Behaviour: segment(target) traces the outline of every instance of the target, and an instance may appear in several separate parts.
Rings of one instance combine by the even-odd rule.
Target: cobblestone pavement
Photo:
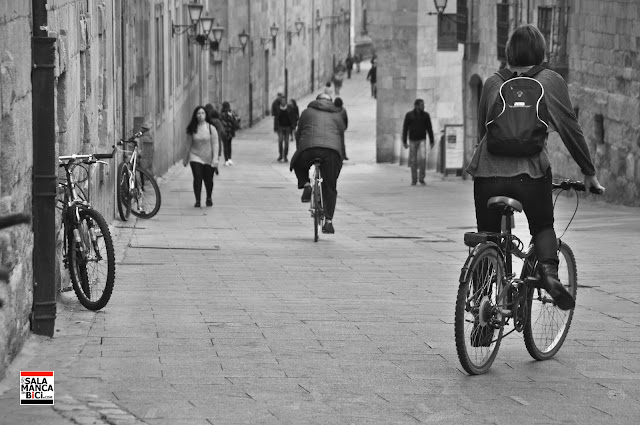
[[[347,136],[349,161],[342,168],[335,221],[336,235],[322,235],[319,243],[313,243],[312,222],[287,165],[276,162],[277,145],[270,118],[240,133],[233,143],[235,166],[222,167],[216,179],[213,208],[194,209],[190,170],[176,165],[161,180],[163,204],[157,218],[122,223],[114,220],[118,259],[115,291],[108,306],[97,314],[83,309],[70,291],[62,294],[54,339],[32,336],[0,385],[0,424],[262,424],[577,423],[640,423],[640,265],[640,216],[637,209],[608,205],[591,197],[582,201],[565,239],[576,253],[580,285],[574,322],[564,347],[552,361],[536,362],[527,355],[520,333],[506,339],[489,374],[472,378],[463,373],[455,352],[452,326],[458,274],[468,251],[462,243],[462,232],[473,229],[472,183],[429,172],[426,186],[411,187],[409,170],[403,166],[375,163],[375,101],[370,98],[364,71],[345,82],[342,95],[351,120]],[[54,408],[18,406],[18,370],[55,370],[56,400]],[[576,198],[559,197],[556,212],[559,234],[573,213]],[[517,232],[526,232],[525,218],[519,215]],[[303,108],[312,97],[298,101]]]

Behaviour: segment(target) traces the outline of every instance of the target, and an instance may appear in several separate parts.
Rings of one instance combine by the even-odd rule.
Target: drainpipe
[[[249,82],[249,126],[252,127],[253,125],[253,94],[252,71],[252,57],[251,46],[249,46],[248,70]],[[249,34],[252,34],[252,17],[251,0],[247,0],[247,8],[248,12],[247,14],[248,20],[247,25]]]
[[[55,202],[57,177],[55,149],[55,123],[54,94],[55,78],[54,74],[55,46],[56,37],[48,37],[46,0],[32,0],[33,21],[32,50],[32,119],[33,141],[33,179],[32,183],[34,248],[33,249],[33,275],[34,297],[31,315],[31,329],[36,334],[53,337],[56,314],[56,287],[55,283],[56,263]]]

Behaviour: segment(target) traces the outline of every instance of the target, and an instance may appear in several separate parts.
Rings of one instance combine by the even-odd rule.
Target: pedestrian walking
[[[501,86],[505,83],[502,70],[488,78],[483,86],[478,107],[479,141],[466,170],[474,178],[474,197],[478,232],[501,232],[501,210],[487,208],[488,199],[495,196],[508,196],[516,199],[521,203],[528,220],[543,286],[561,309],[570,310],[576,305],[573,296],[563,285],[558,278],[557,238],[554,229],[554,204],[552,194],[552,176],[550,159],[546,144],[548,134],[546,130],[540,133],[541,144],[535,153],[527,152],[517,156],[490,152],[488,145],[497,142],[491,122],[499,117],[493,115],[497,101],[502,102]],[[581,170],[587,193],[591,187],[604,191],[596,176],[596,172],[583,132],[574,112],[566,82],[559,74],[541,66],[546,56],[546,43],[543,35],[535,26],[527,24],[517,27],[506,43],[507,74],[511,77],[524,74],[531,75],[525,82],[533,84],[535,79],[541,86],[541,94],[534,105],[520,105],[531,109],[532,120],[526,122],[535,125],[546,116],[561,137],[564,144]],[[516,128],[520,121],[516,120],[503,129],[510,130]],[[548,111],[541,112],[538,108],[543,100]],[[502,108],[503,113],[513,117],[509,111]],[[527,113],[524,107],[519,107],[521,112]],[[527,142],[533,144],[533,135]],[[552,127],[545,123],[546,129]]]
[[[411,170],[411,185],[416,185],[419,179],[420,184],[425,185],[426,167],[426,159],[428,152],[426,144],[426,137],[428,134],[429,140],[429,149],[434,147],[434,136],[430,116],[424,109],[425,107],[423,99],[416,99],[414,103],[414,109],[408,112],[405,116],[403,126],[402,137],[403,145],[405,149],[409,148],[409,163]]]
[[[223,146],[223,151],[225,159],[224,165],[227,166],[233,165],[232,156],[232,141],[235,136],[235,132],[240,128],[240,117],[235,112],[231,110],[230,104],[227,100],[222,103],[222,108],[220,116],[221,120],[225,127],[226,135]]]
[[[278,91],[276,99],[272,102],[271,107],[271,114],[273,117],[273,129],[274,133],[278,134],[278,128],[277,119],[278,113],[283,95],[280,91],[279,93]]]
[[[182,162],[185,167],[190,164],[193,176],[193,187],[195,198],[195,202],[194,207],[201,207],[201,199],[202,185],[204,181],[206,192],[206,206],[213,206],[212,197],[214,183],[213,180],[214,173],[218,175],[218,155],[219,137],[215,126],[209,123],[207,112],[203,106],[197,106],[194,110],[190,121],[186,129],[188,135],[187,140],[186,152]]]
[[[329,95],[322,93],[301,113],[297,134],[299,145],[291,160],[290,170],[294,170],[298,181],[298,189],[303,189],[301,202],[310,202],[311,192],[309,169],[317,157],[322,160],[321,168],[323,180],[322,185],[323,198],[325,205],[325,223],[322,229],[323,233],[334,233],[334,228],[332,223],[337,197],[337,182],[342,166],[342,151],[341,142],[345,127],[344,122],[333,103]]]
[[[327,81],[323,90],[323,93],[328,95],[331,97],[333,97],[334,93],[333,86],[331,81]]]
[[[299,109],[295,100],[296,99],[289,99],[288,106],[290,113],[291,124],[292,124],[291,139],[293,142],[293,140],[297,126],[300,114]],[[297,147],[297,138],[296,140],[296,149]]]
[[[281,100],[281,104],[278,111],[278,149],[279,155],[277,161],[280,162],[288,162],[288,157],[289,143],[295,117],[292,116],[292,111],[284,97]]]
[[[334,76],[333,78],[335,95],[338,96],[342,87],[344,78],[345,76],[345,66],[341,63],[343,62],[339,61],[334,70]]]
[[[354,57],[354,62],[356,69],[356,73],[360,73],[360,64],[362,60],[362,55],[360,54],[355,54]]]
[[[349,53],[345,60],[345,64],[347,76],[348,79],[350,79],[354,63],[354,59],[351,55],[350,53]]]
[[[366,78],[370,83],[371,85],[371,93],[372,97],[377,98],[377,63],[373,62],[369,71]]]
[[[220,118],[220,115],[210,102],[204,107],[208,117],[209,117],[209,123],[215,126],[219,136],[218,153],[217,152],[218,157],[222,157],[222,152],[223,146],[227,137],[226,129]]]
[[[348,115],[346,110],[343,105],[343,101],[340,97],[336,97],[333,102],[341,116],[345,125],[345,132],[348,127]],[[345,135],[343,132],[342,137],[342,152],[343,160],[347,162],[348,158],[346,154]]]

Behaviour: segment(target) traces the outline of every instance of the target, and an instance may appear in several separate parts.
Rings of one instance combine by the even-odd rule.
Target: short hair
[[[340,97],[336,97],[333,103],[334,103],[335,106],[339,108],[343,106],[343,102],[341,98]]]
[[[321,93],[317,95],[316,100],[327,100],[332,101],[332,97],[328,94],[324,93]]]
[[[507,62],[510,66],[529,66],[540,65],[544,62],[546,54],[546,42],[544,37],[538,28],[530,24],[524,24],[515,29],[506,44],[505,51]]]
[[[424,103],[424,100],[419,98],[414,101],[414,106],[418,106],[419,104]]]

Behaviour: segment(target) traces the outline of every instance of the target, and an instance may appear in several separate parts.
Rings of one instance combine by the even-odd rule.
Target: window
[[[505,50],[508,39],[509,33],[509,3],[500,3],[496,5],[497,7],[497,59],[506,62],[506,55]]]
[[[552,42],[551,44],[552,30],[552,7],[538,7],[538,28],[541,32],[544,37],[545,37],[547,54],[551,52]]]
[[[157,101],[156,108],[156,113],[161,114],[164,110],[165,82],[164,59],[164,19],[162,5],[157,5],[156,8],[156,86]]]

